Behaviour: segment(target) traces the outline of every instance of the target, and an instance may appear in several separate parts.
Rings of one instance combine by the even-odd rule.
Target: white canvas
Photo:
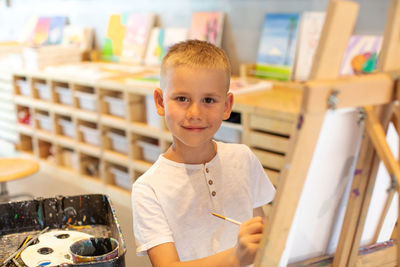
[[[358,112],[353,109],[348,109],[344,110],[327,111],[310,167],[291,229],[288,238],[285,251],[282,257],[280,266],[286,266],[288,262],[291,263],[314,257],[320,256],[325,254],[332,239],[338,239],[331,236],[336,221],[343,208],[341,200],[345,193],[347,185],[354,172],[354,166],[363,128],[358,126]]]

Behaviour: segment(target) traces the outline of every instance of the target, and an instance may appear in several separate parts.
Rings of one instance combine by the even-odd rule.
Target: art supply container
[[[118,254],[119,242],[113,238],[101,237],[93,237],[91,238],[83,239],[76,242],[70,246],[70,250],[72,257],[73,263],[86,263],[90,262],[92,263],[110,260],[115,258]]]
[[[49,227],[48,231],[59,230],[72,230],[82,232],[94,237],[103,237],[111,243],[111,251],[107,253],[102,253],[103,258],[98,258],[94,255],[95,261],[63,264],[63,267],[67,266],[92,267],[125,267],[125,260],[126,248],[120,227],[110,200],[108,196],[99,194],[87,194],[89,195],[65,196],[57,196],[53,198],[37,198],[32,200],[4,203],[0,203],[0,259],[6,259],[17,250],[22,241],[29,235],[35,238],[44,228]],[[19,256],[18,261],[20,265],[25,266],[25,264]],[[56,246],[55,242],[51,242],[49,248],[54,245],[54,251],[56,251]],[[75,241],[68,246],[71,247],[76,241]],[[84,237],[85,240],[90,237]]]

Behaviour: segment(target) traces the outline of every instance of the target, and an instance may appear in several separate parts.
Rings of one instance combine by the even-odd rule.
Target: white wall
[[[227,51],[232,62],[234,72],[237,73],[239,64],[246,62],[255,62],[257,53],[259,38],[264,17],[267,12],[298,12],[314,10],[319,11],[326,10],[329,0],[10,0],[12,7],[5,7],[5,0],[0,0],[0,41],[16,40],[23,26],[32,15],[40,16],[51,15],[65,15],[69,17],[71,24],[93,27],[96,31],[96,45],[101,47],[109,14],[123,12],[155,12],[158,16],[158,24],[163,27],[175,26],[180,27],[189,27],[192,11],[222,11],[227,14],[222,47]],[[356,33],[382,34],[389,0],[357,0],[360,4],[360,13],[356,28]]]

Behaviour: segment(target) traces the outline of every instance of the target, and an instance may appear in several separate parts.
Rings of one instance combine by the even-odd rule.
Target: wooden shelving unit
[[[17,120],[15,107],[13,103],[13,94],[12,77],[12,73],[8,70],[0,68],[0,138],[11,142],[16,144],[18,137],[16,130],[16,120]]]
[[[17,72],[13,77],[14,102],[16,110],[22,110],[30,113],[30,123],[18,123],[16,128],[19,136],[19,149],[35,157],[60,167],[79,178],[91,178],[105,185],[117,186],[129,192],[129,185],[150,167],[158,154],[166,150],[172,142],[172,137],[165,125],[164,121],[157,115],[152,102],[152,95],[157,83],[151,82],[137,81],[128,76],[115,78],[110,78],[91,82],[78,80],[60,75],[53,75],[37,72]],[[249,145],[259,158],[271,180],[276,184],[282,167],[291,131],[300,103],[301,91],[295,86],[278,86],[266,91],[252,93],[235,97],[234,114],[237,118],[236,123],[224,122],[219,137],[222,141],[241,142]]]

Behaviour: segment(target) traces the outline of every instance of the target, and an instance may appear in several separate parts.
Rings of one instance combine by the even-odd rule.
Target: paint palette
[[[93,237],[92,236],[83,232],[75,231],[64,231],[54,230],[43,234],[39,236],[37,244],[27,247],[21,254],[21,258],[25,264],[29,267],[44,266],[57,266],[66,263],[70,264],[73,263],[71,254],[69,250],[70,246],[77,241],[87,238]]]
[[[49,257],[44,256],[52,249],[53,253],[60,252],[60,254],[66,264],[61,266],[81,266],[85,267],[93,266],[110,267],[115,266],[120,267],[125,267],[125,260],[126,248],[117,218],[108,196],[97,194],[88,194],[90,195],[67,196],[59,196],[52,198],[38,198],[33,200],[17,202],[0,203],[0,264],[19,248],[19,246],[27,236],[36,237],[44,228],[49,227],[49,231],[41,235],[39,242],[35,242],[26,249],[17,260],[22,266],[55,266],[60,265],[60,262],[49,263]],[[78,240],[92,237],[102,237],[116,240],[118,244],[116,256],[111,258],[106,258],[93,262],[73,263],[72,257],[67,256],[65,249]],[[42,258],[34,258],[35,262],[28,260],[34,256],[25,257],[30,253],[37,255],[38,249]],[[59,249],[61,244],[64,249]]]

